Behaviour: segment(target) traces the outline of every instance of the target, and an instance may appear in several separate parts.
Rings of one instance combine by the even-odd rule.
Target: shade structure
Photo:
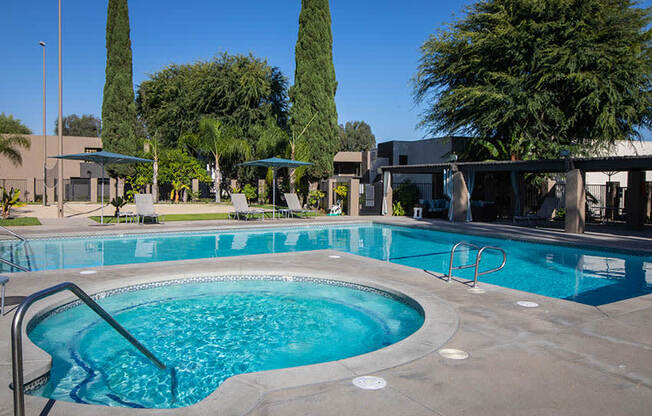
[[[273,198],[272,202],[273,208],[273,218],[275,218],[275,183],[276,173],[277,169],[282,168],[297,168],[297,167],[313,165],[312,163],[274,157],[272,158],[250,161],[239,164],[239,165],[244,166],[256,166],[263,167],[272,168],[273,172]]]
[[[57,156],[49,156],[52,158],[70,160],[78,160],[92,162],[99,164],[102,168],[101,204],[101,224],[103,224],[104,190],[104,168],[105,164],[120,164],[143,163],[151,163],[153,160],[136,157],[128,155],[121,154],[104,151],[97,152],[73,154]]]

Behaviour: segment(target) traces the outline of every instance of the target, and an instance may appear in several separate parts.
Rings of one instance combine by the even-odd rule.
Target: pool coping
[[[406,296],[417,302],[424,312],[424,323],[416,332],[404,339],[387,347],[365,354],[340,360],[304,366],[236,375],[228,379],[202,401],[190,406],[171,409],[138,409],[79,404],[71,402],[57,401],[57,414],[80,414],[92,410],[93,415],[109,415],[131,414],[136,411],[142,414],[184,415],[213,413],[222,414],[244,414],[255,407],[266,393],[302,386],[329,382],[371,374],[408,363],[432,353],[447,342],[455,333],[459,325],[459,318],[452,306],[437,296],[414,285],[407,285],[399,281],[379,281],[370,276],[363,276],[357,271],[353,273],[339,272],[336,276],[323,272],[283,272],[278,275],[307,277],[319,279],[336,280],[375,288],[401,296]],[[247,274],[270,275],[270,269],[246,269],[246,273],[240,268],[226,268],[217,272],[204,272],[172,273],[164,276],[160,275],[120,278],[84,286],[84,290],[90,294],[136,284],[205,276],[227,276]],[[23,327],[24,347],[32,350],[30,360],[45,363],[25,374],[25,379],[30,381],[42,377],[51,368],[51,357],[29,340]],[[43,300],[27,314],[25,322],[30,322],[35,316],[75,299],[68,296],[63,300]],[[48,399],[37,396],[25,395],[26,406],[32,408],[44,407]],[[327,250],[317,250],[310,253],[336,253],[340,256],[359,256]],[[103,273],[116,269],[134,265],[102,266]],[[175,262],[201,263],[207,261],[201,259]],[[292,257],[298,253],[281,253],[273,255]],[[152,266],[160,266],[170,262],[147,263]],[[81,269],[64,269],[72,275]],[[239,256],[240,260],[250,256]],[[265,254],[253,256],[272,256]],[[61,271],[49,271],[54,274]]]
[[[438,219],[414,219],[406,217],[382,216],[362,216],[358,217],[335,217],[297,220],[291,219],[233,223],[216,221],[193,224],[193,222],[177,223],[168,227],[164,224],[136,228],[123,224],[91,231],[84,229],[81,233],[78,228],[74,231],[49,231],[45,228],[29,230],[24,235],[29,239],[91,238],[101,236],[119,237],[129,235],[143,235],[224,232],[243,229],[256,229],[299,228],[319,226],[324,227],[334,227],[339,225],[380,224],[409,227],[437,231],[549,245],[555,245],[603,251],[613,251],[621,254],[652,255],[652,238],[594,233],[574,234],[564,233],[563,231],[494,223],[452,223]],[[13,239],[11,237],[0,235],[0,242]]]

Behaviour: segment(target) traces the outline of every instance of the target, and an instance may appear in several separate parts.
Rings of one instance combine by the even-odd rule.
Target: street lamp
[[[42,46],[43,64],[43,79],[42,83],[43,89],[43,95],[42,102],[43,108],[42,113],[43,135],[43,176],[42,199],[43,205],[47,207],[47,190],[46,186],[47,174],[47,148],[46,125],[46,76],[45,53],[45,49],[46,43],[40,40],[39,45]]]
[[[58,77],[58,134],[59,156],[63,156],[62,114],[62,25],[61,0],[59,0],[58,3]],[[63,219],[63,194],[64,190],[63,181],[63,158],[58,161],[59,169],[58,168],[59,174],[58,189],[58,217]]]

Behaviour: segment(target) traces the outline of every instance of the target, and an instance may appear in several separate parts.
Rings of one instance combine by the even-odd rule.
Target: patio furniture
[[[538,210],[535,214],[531,214],[524,216],[513,216],[513,222],[521,221],[525,221],[529,224],[533,222],[536,224],[543,221],[546,222],[552,220],[555,214],[558,204],[558,199],[555,197],[546,197]]]
[[[252,217],[260,216],[260,220],[264,220],[265,214],[270,213],[274,214],[272,210],[268,210],[253,208],[249,208],[245,195],[241,193],[235,194],[231,194],[231,201],[234,208],[234,215],[236,219],[241,219],[242,216],[245,220],[249,220]]]
[[[310,213],[317,214],[312,211],[304,209],[302,208],[296,193],[283,193],[288,206],[288,208],[280,210],[281,212],[286,213],[288,217],[291,215],[298,214],[296,215],[302,214],[306,216]]]
[[[159,223],[159,214],[156,213],[154,207],[153,198],[151,194],[135,194],[134,199],[136,206],[137,214],[138,218],[138,222],[140,222],[141,218],[144,225],[146,218],[150,218],[155,219],[156,222]]]
[[[124,218],[125,219],[125,223],[135,223],[138,217],[139,216],[135,213],[131,212],[119,212],[118,215],[118,223],[120,222],[120,218]]]
[[[6,276],[0,276],[1,293],[0,316],[4,315],[5,295],[5,285],[9,280],[10,279]]]
[[[413,210],[413,218],[416,219],[422,219],[423,208],[421,207],[414,207]]]
[[[445,199],[420,199],[419,202],[423,209],[424,215],[427,217],[444,217],[449,209],[449,200]]]

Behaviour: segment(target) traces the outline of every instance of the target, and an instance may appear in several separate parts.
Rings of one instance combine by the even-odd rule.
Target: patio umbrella
[[[103,224],[104,188],[104,170],[105,164],[120,164],[143,163],[153,162],[153,160],[147,159],[121,154],[104,151],[98,151],[100,152],[85,153],[56,156],[50,156],[50,158],[73,160],[79,160],[97,163],[101,166],[102,170],[101,202],[101,224]]]
[[[273,172],[273,218],[275,218],[275,183],[276,173],[277,169],[282,168],[296,168],[301,166],[305,166],[312,165],[312,163],[293,160],[279,158],[273,157],[275,158],[271,158],[246,162],[240,164],[238,165],[245,166],[258,166],[272,168]]]

